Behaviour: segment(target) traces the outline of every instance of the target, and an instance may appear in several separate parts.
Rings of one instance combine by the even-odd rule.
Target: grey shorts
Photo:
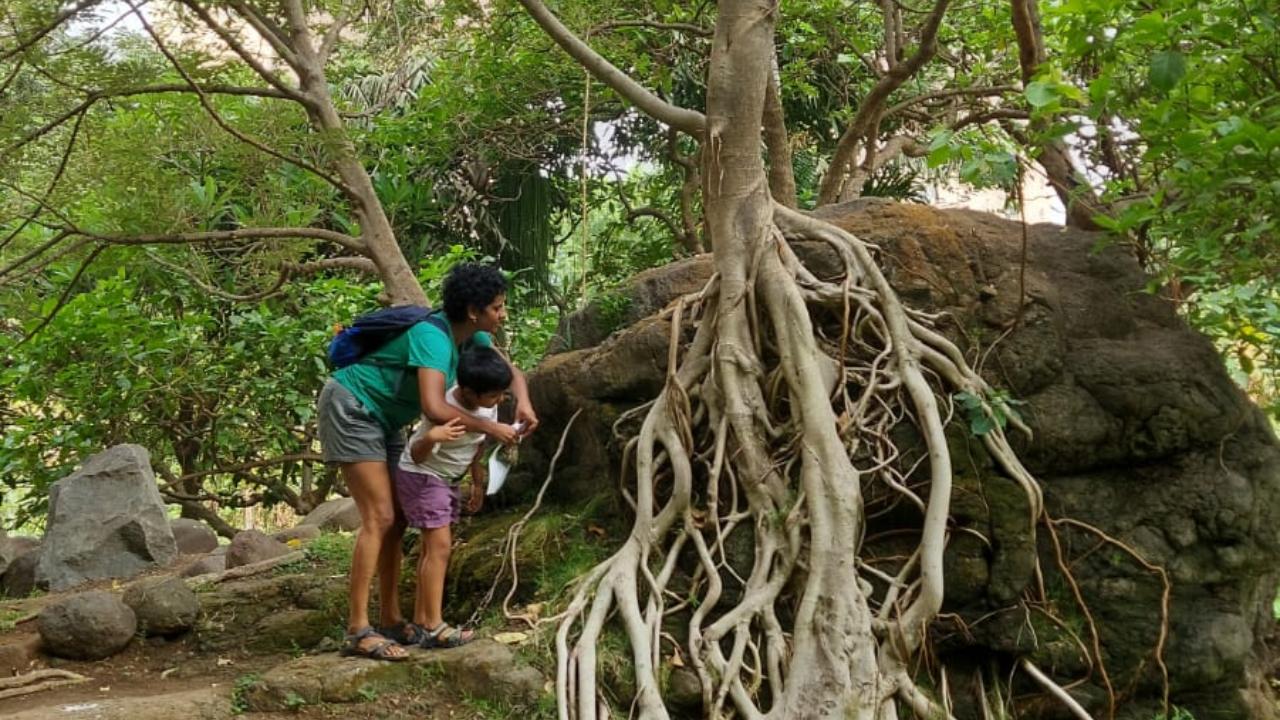
[[[326,383],[319,395],[317,413],[318,431],[325,463],[347,463],[369,461],[386,461],[390,468],[395,468],[406,441],[401,431],[387,432],[380,422],[370,414],[356,397],[346,388],[331,377]]]

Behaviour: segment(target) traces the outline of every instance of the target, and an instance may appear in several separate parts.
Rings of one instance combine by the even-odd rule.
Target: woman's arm
[[[518,438],[517,433],[510,425],[480,419],[459,411],[445,401],[445,378],[443,373],[434,369],[421,367],[417,369],[419,384],[419,398],[422,411],[433,423],[444,424],[456,417],[467,430],[487,434],[505,444],[511,444]]]
[[[511,369],[512,375],[511,392],[515,399],[515,419],[517,423],[525,423],[519,433],[523,436],[532,433],[540,423],[530,401],[526,379],[522,371],[518,368],[507,358],[503,356]]]

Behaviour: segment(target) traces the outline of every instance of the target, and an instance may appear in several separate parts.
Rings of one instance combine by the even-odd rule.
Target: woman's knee
[[[397,526],[398,519],[392,503],[380,503],[360,508],[361,519],[362,523],[361,530],[365,532],[371,532],[381,536],[385,536],[391,533]]]

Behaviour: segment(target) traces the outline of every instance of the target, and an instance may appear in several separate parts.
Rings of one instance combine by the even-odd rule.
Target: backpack
[[[450,336],[451,330],[447,322],[440,313],[428,307],[411,305],[385,308],[358,317],[349,326],[344,328],[330,341],[327,352],[329,362],[336,370],[357,363],[418,323],[425,321],[433,323]]]

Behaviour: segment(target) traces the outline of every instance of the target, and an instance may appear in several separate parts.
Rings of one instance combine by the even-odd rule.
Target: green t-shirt
[[[431,322],[418,323],[357,363],[338,370],[334,375],[337,382],[352,392],[365,408],[389,431],[395,432],[420,416],[421,408],[416,368],[428,368],[440,371],[445,377],[445,389],[455,385],[459,353],[449,334]],[[487,332],[476,332],[472,339],[475,345],[493,347],[491,338]]]

